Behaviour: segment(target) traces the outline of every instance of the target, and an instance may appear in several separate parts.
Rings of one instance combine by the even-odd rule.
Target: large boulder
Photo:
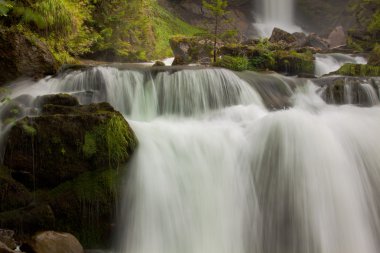
[[[40,78],[45,75],[54,74],[57,69],[57,64],[55,58],[44,43],[36,38],[32,38],[16,30],[4,29],[0,27],[0,85],[11,81],[21,76],[34,77]]]
[[[297,38],[293,35],[285,31],[278,28],[274,28],[272,32],[272,34],[269,40],[270,42],[275,43],[279,43],[283,42],[287,44],[292,44],[296,42],[297,40]]]
[[[347,43],[347,36],[342,26],[337,26],[329,35],[327,40],[330,48],[334,48],[346,45]]]
[[[211,63],[212,54],[212,50],[211,41],[204,39],[193,37],[175,36],[170,39],[170,45],[172,49],[175,59],[172,65],[185,65],[197,63],[203,64],[207,64]]]
[[[322,50],[327,50],[329,47],[329,45],[327,41],[316,34],[314,33],[310,34],[306,37],[306,39],[305,43],[303,46],[309,47],[318,48]]]
[[[82,246],[78,240],[71,234],[67,233],[63,233],[52,231],[44,231],[46,232],[41,232],[32,237],[33,238],[26,243],[20,248],[26,253],[83,253],[84,251]]]
[[[65,181],[72,179],[85,172],[116,166],[127,161],[136,146],[137,141],[134,133],[122,115],[116,111],[107,103],[93,104],[81,106],[69,95],[60,95],[38,98],[37,101],[42,101],[41,115],[37,117],[26,117],[16,123],[10,131],[6,146],[4,163],[12,171],[12,177],[30,188],[52,188]]]

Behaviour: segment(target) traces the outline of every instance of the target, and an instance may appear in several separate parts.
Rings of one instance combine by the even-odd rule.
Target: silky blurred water
[[[156,72],[99,67],[83,71],[77,71],[58,77],[42,80],[31,85],[15,87],[12,96],[16,97],[26,92],[32,96],[51,93],[67,92],[77,96],[82,103],[107,101],[124,114],[139,138],[139,147],[128,165],[120,214],[117,252],[124,253],[366,253],[380,253],[380,205],[377,200],[380,196],[380,107],[361,108],[350,105],[336,106],[326,104],[317,93],[317,87],[310,81],[292,83],[285,78],[254,74],[249,84],[230,71],[218,69],[185,70]],[[273,82],[283,84],[269,89],[284,89],[280,93],[288,96],[292,106],[286,110],[270,111],[263,104],[264,97],[257,91]],[[369,90],[369,97],[378,95]],[[363,83],[363,89],[371,89]]]

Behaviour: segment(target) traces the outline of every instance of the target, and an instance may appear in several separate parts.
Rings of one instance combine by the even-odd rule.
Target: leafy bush
[[[245,57],[240,57],[228,56],[226,55],[219,59],[218,59],[215,65],[216,66],[229,69],[236,71],[241,71],[248,70],[249,66],[249,62],[247,58]]]

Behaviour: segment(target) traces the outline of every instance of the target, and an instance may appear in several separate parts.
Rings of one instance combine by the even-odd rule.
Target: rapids
[[[356,253],[376,253],[380,251],[380,205],[377,200],[380,195],[380,135],[378,128],[380,121],[380,107],[363,108],[350,105],[338,106],[326,104],[318,94],[319,88],[309,80],[289,78],[275,74],[239,73],[218,69],[193,69],[160,71],[147,69],[121,70],[110,67],[98,67],[64,73],[56,77],[46,78],[32,84],[28,81],[12,86],[12,99],[27,94],[34,97],[44,94],[63,92],[73,94],[84,104],[94,102],[107,101],[124,114],[139,138],[139,148],[127,166],[128,174],[124,180],[125,189],[120,213],[118,241],[116,252],[125,253]],[[275,97],[287,97],[288,108],[276,111],[268,110]],[[371,99],[378,100],[377,93],[370,93]]]

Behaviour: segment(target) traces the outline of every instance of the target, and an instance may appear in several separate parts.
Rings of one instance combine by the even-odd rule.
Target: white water
[[[302,32],[302,29],[294,23],[294,0],[261,0],[258,5],[260,12],[256,13],[255,14],[256,23],[254,25],[257,31],[261,37],[270,37],[274,27],[276,27],[291,33],[298,32]]]
[[[316,54],[315,67],[315,75],[319,77],[332,72],[339,70],[340,67],[347,63],[366,64],[367,64],[367,60],[363,57],[359,56],[352,56],[343,54],[335,53],[333,54]]]
[[[121,71],[111,68],[97,68],[84,72],[74,72],[63,77],[43,80],[33,85],[16,89],[12,96],[17,96],[26,92],[33,96],[64,91],[76,94],[83,103],[106,100],[126,115],[139,140],[139,146],[127,168],[129,172],[125,184],[124,204],[122,210],[119,253],[333,253],[378,253],[380,249],[380,205],[377,201],[380,195],[380,107],[362,108],[351,106],[328,106],[318,95],[312,83],[300,86],[293,97],[294,105],[292,109],[270,112],[264,108],[256,91],[230,71],[213,69],[155,73],[143,71]]]

